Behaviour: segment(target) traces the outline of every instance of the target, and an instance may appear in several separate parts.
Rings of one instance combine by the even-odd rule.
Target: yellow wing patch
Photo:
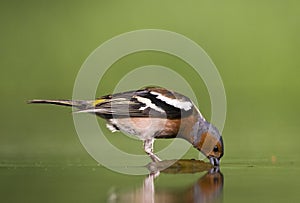
[[[96,106],[106,101],[106,99],[96,99],[93,104],[93,106]]]

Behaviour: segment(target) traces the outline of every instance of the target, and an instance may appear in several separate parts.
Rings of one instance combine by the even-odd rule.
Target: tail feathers
[[[56,105],[69,106],[73,106],[77,107],[81,106],[78,101],[66,100],[41,100],[33,99],[35,100],[31,100],[26,103],[32,104],[30,103],[43,104],[52,104]]]

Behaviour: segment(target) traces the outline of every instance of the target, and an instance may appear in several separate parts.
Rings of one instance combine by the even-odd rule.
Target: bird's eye
[[[218,146],[214,146],[213,150],[214,152],[218,152],[219,150],[218,151]]]

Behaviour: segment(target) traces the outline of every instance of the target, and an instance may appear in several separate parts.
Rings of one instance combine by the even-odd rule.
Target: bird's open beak
[[[220,160],[218,158],[214,157],[209,157],[209,159],[211,163],[214,167],[218,167],[220,163]]]

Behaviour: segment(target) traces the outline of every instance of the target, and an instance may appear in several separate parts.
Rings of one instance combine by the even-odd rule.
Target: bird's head
[[[205,155],[210,161],[213,166],[219,166],[220,162],[220,160],[222,157],[224,153],[224,146],[222,137],[217,128],[211,124],[205,121],[205,122],[200,124],[200,129],[199,127],[197,138],[195,142],[194,143],[194,147],[195,147]]]

